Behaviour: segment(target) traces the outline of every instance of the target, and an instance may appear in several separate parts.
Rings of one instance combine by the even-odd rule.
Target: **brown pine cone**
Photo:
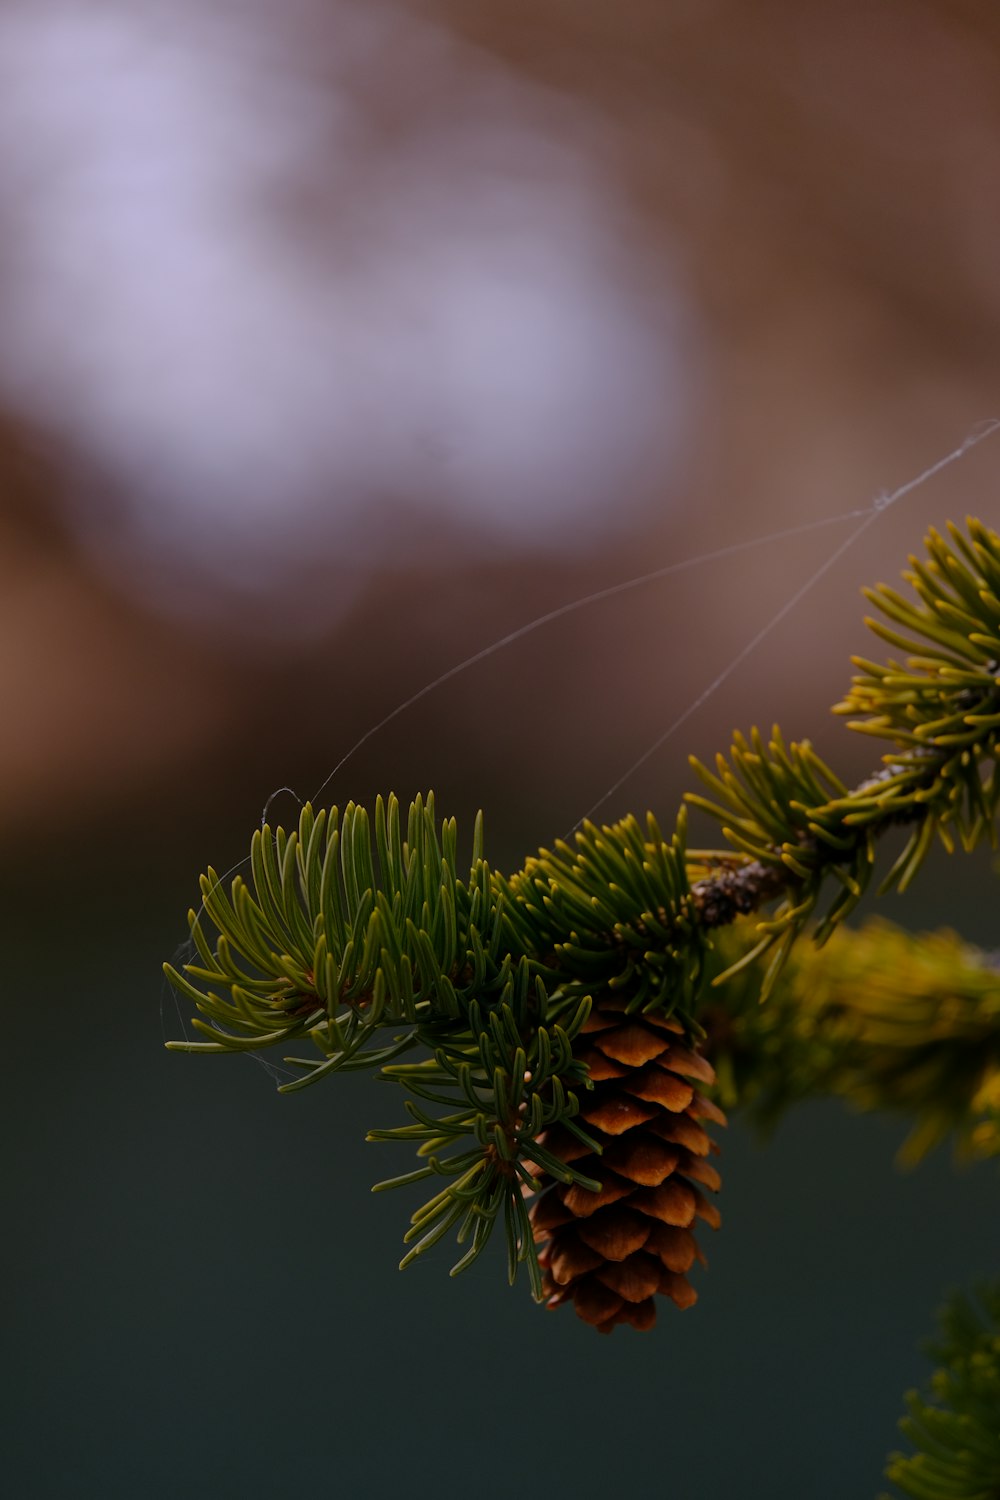
[[[695,1259],[706,1262],[690,1228],[698,1216],[717,1229],[722,1220],[695,1183],[717,1191],[721,1179],[706,1157],[718,1148],[700,1123],[703,1118],[725,1125],[723,1112],[696,1092],[693,1082],[712,1085],[716,1074],[704,1057],[683,1043],[684,1029],[674,1020],[646,1015],[624,1015],[625,1002],[607,998],[595,1005],[585,1026],[582,1058],[588,1065],[595,1089],[583,1097],[579,1119],[588,1133],[604,1147],[601,1155],[593,1154],[570,1130],[558,1125],[540,1139],[549,1152],[602,1184],[600,1192],[557,1182],[541,1169],[536,1174],[543,1187],[530,1211],[549,1307],[571,1299],[579,1316],[605,1334],[624,1321],[643,1331],[655,1323],[657,1294],[669,1297],[680,1309],[693,1305],[698,1295],[685,1276]]]

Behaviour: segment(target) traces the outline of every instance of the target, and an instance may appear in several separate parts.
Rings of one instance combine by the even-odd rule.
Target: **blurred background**
[[[906,1388],[927,1375],[917,1344],[945,1287],[998,1269],[996,1168],[957,1172],[943,1155],[906,1177],[891,1164],[905,1127],[819,1104],[790,1118],[766,1147],[733,1122],[724,1147],[723,1220],[696,1309],[611,1341],[507,1288],[499,1257],[450,1283],[447,1250],[398,1277],[398,1245],[413,1201],[367,1189],[407,1163],[363,1134],[399,1120],[399,1100],[354,1076],[284,1099],[254,1061],[165,1054],[184,1024],[158,973],[183,942],[199,870],[240,860],[266,801],[286,825],[354,743],[419,688],[528,620],[642,572],[863,508],[934,463],[1000,406],[1000,16],[987,0],[286,0],[2,1],[0,35],[0,928],[4,933],[7,1343],[4,1460],[14,1496],[276,1496],[318,1493],[508,1496],[529,1484],[591,1500],[625,1484],[697,1500],[743,1493],[824,1500],[875,1494]],[[444,683],[365,742],[323,792],[333,802],[435,788],[440,809],[465,821],[484,807],[489,855],[503,869],[565,832],[690,705],[850,534],[850,519],[714,561],[564,617]],[[860,586],[896,577],[930,525],[997,513],[998,438],[886,511],[684,726],[597,810],[606,819],[651,807],[667,824],[690,781],[687,753],[709,757],[754,723],[811,738],[849,781],[870,770],[870,746],[828,716],[867,640]],[[889,916],[996,945],[991,864],[939,860]]]

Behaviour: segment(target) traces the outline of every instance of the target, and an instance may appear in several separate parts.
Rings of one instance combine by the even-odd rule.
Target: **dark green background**
[[[916,1348],[946,1287],[997,1269],[996,1166],[955,1172],[942,1152],[913,1174],[900,1175],[891,1162],[904,1129],[899,1122],[853,1116],[835,1103],[817,1103],[792,1115],[767,1146],[752,1138],[737,1118],[722,1143],[724,1229],[706,1235],[710,1269],[698,1275],[699,1305],[682,1315],[667,1307],[649,1336],[621,1329],[610,1340],[579,1323],[568,1309],[548,1314],[531,1303],[525,1283],[509,1290],[499,1254],[449,1279],[447,1246],[403,1275],[395,1270],[411,1196],[370,1196],[370,1182],[406,1167],[407,1152],[364,1144],[367,1127],[400,1120],[400,1099],[368,1078],[346,1077],[280,1098],[253,1060],[169,1055],[161,1040],[178,1034],[177,1010],[158,977],[181,935],[193,879],[161,864],[134,832],[131,859],[101,873],[92,848],[66,847],[62,860],[34,861],[26,849],[3,893],[8,932],[3,1138],[10,1209],[5,1234],[6,1368],[3,1402],[7,1493],[33,1497],[478,1494],[489,1500],[526,1489],[586,1500],[635,1489],[685,1499],[842,1500],[876,1494],[904,1392],[929,1368]],[[963,915],[970,935],[987,938],[987,860],[933,862],[910,915]],[[182,863],[189,844],[226,836],[192,812],[165,863]]]

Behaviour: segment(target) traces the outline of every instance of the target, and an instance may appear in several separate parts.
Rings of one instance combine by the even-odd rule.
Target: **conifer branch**
[[[850,729],[888,744],[881,768],[850,790],[806,743],[736,735],[729,757],[696,769],[709,794],[686,799],[720,822],[728,851],[688,851],[684,809],[667,836],[652,817],[584,828],[506,877],[488,867],[478,819],[469,867],[460,874],[456,823],[437,820],[432,797],[415,800],[404,821],[395,798],[376,801],[373,829],[365,809],[303,810],[296,831],[260,829],[251,843],[251,880],[236,877],[227,893],[212,870],[202,880],[203,909],[189,914],[195,956],[169,979],[196,1006],[199,1041],[170,1044],[182,1050],[222,1053],[308,1041],[315,1055],[287,1059],[301,1073],[286,1093],[339,1071],[368,1067],[403,1088],[411,1124],[372,1132],[370,1138],[414,1141],[420,1165],[387,1185],[427,1180],[442,1186],[413,1217],[404,1265],[452,1230],[467,1248],[456,1270],[478,1256],[495,1224],[504,1223],[511,1277],[525,1263],[536,1297],[574,1301],[579,1314],[606,1332],[623,1320],[648,1328],[655,1295],[691,1305],[684,1273],[699,1251],[690,1235],[694,1217],[719,1222],[697,1184],[718,1188],[703,1120],[725,1121],[709,1095],[720,1067],[722,1095],[764,1110],[811,1092],[841,1092],[869,1107],[898,1106],[917,1118],[918,1146],[951,1127],[977,1149],[995,1136],[995,1043],[994,992],[969,983],[958,1008],[941,1005],[941,976],[929,947],[881,991],[870,978],[872,948],[887,956],[895,945],[886,928],[839,940],[835,955],[866,952],[870,964],[848,1000],[820,1002],[817,976],[838,966],[798,943],[806,932],[821,947],[853,911],[875,874],[878,838],[893,827],[909,827],[907,843],[879,889],[906,888],[937,838],[950,851],[995,841],[1000,784],[1000,537],[974,520],[967,532],[930,533],[926,561],[910,560],[915,604],[883,585],[868,594],[890,623],[868,622],[906,660],[855,661],[859,673],[836,712],[850,716]],[[750,924],[747,914],[773,902],[776,908]]]

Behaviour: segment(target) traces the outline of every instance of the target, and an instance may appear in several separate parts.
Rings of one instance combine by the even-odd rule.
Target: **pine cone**
[[[625,1002],[609,998],[595,1005],[583,1030],[588,1039],[580,1056],[588,1065],[595,1088],[583,1098],[580,1118],[588,1133],[604,1147],[602,1155],[593,1154],[566,1126],[556,1126],[540,1139],[550,1153],[603,1184],[600,1192],[557,1182],[540,1170],[536,1171],[543,1188],[530,1211],[549,1307],[571,1299],[579,1316],[605,1334],[624,1321],[643,1331],[656,1321],[655,1295],[665,1295],[681,1308],[692,1306],[698,1295],[685,1276],[695,1259],[706,1262],[690,1228],[698,1216],[717,1229],[722,1220],[695,1183],[717,1190],[721,1179],[706,1157],[718,1148],[699,1122],[704,1118],[725,1125],[723,1112],[696,1092],[693,1082],[712,1085],[716,1074],[704,1057],[683,1043],[684,1030],[676,1021],[649,1015],[624,1015]]]

